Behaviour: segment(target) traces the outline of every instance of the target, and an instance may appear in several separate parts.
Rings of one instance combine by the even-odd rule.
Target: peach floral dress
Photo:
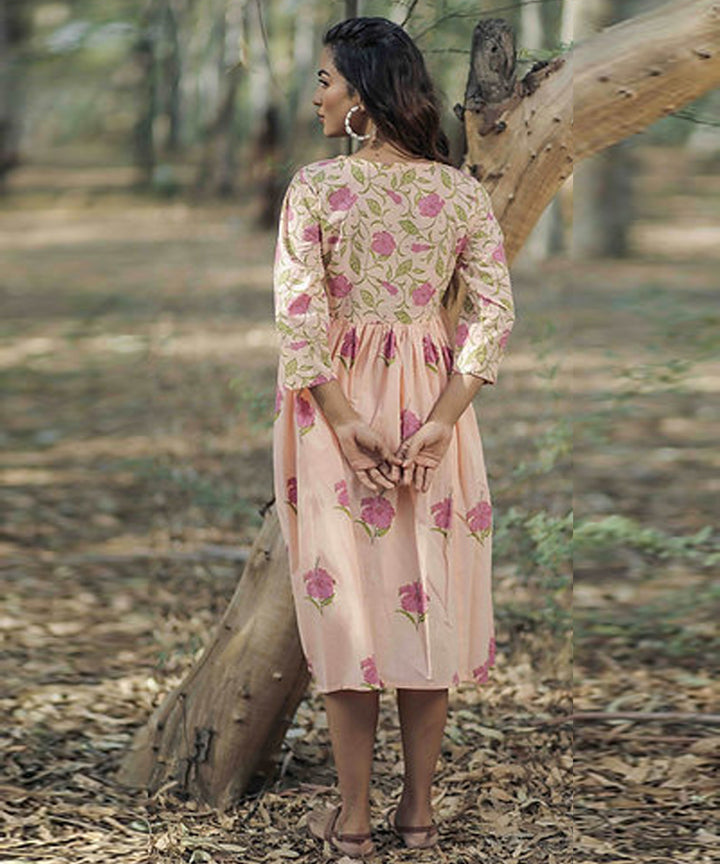
[[[475,179],[457,169],[434,162],[384,164],[343,156],[307,164],[293,175],[282,206],[274,267],[275,324],[280,342],[273,436],[274,484],[279,521],[287,547],[299,633],[316,691],[375,690],[391,687],[434,689],[486,681],[495,653],[491,589],[492,508],[479,429],[472,404],[457,421],[451,443],[425,494],[403,486],[374,493],[356,479],[309,387],[336,378],[354,409],[384,436],[392,450],[421,426],[454,371],[474,374],[493,384],[514,322],[514,306],[502,235],[487,193]],[[466,298],[456,331],[449,335],[441,297],[455,270],[467,286]]]

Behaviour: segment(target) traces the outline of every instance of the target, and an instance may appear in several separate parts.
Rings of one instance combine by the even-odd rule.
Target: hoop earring
[[[349,109],[345,117],[345,122],[344,124],[346,132],[349,136],[357,140],[363,141],[368,139],[372,136],[370,134],[362,135],[355,132],[351,127],[351,115],[362,106],[356,105]]]

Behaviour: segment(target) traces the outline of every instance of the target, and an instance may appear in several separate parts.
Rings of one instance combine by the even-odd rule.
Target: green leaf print
[[[455,203],[454,205],[455,211],[459,218],[466,222],[468,219],[467,213],[461,205]]]
[[[452,183],[450,177],[448,173],[445,169],[441,169],[441,179],[445,187],[449,189],[452,187]]]
[[[355,273],[359,275],[361,267],[359,258],[353,253],[350,258],[350,265],[352,269]]]
[[[435,266],[435,271],[438,276],[442,277],[445,273],[445,269],[443,261],[440,256],[436,259]]]
[[[419,233],[417,228],[413,222],[407,219],[402,219],[398,222],[404,230],[408,233],[412,235],[416,235]]]
[[[376,200],[372,199],[368,199],[367,203],[369,208],[375,215],[380,216],[382,211],[380,205]]]
[[[413,263],[411,259],[407,259],[398,266],[394,279],[397,279],[404,275],[408,273],[412,270]]]
[[[360,293],[363,301],[369,308],[374,308],[374,296],[372,292],[366,289],[361,289]]]
[[[401,178],[401,183],[408,183],[415,179],[416,173],[415,169],[411,169],[404,172]]]
[[[358,166],[352,165],[351,168],[351,172],[353,176],[358,182],[362,183],[364,180],[363,172]]]
[[[293,358],[287,364],[285,368],[285,373],[289,376],[294,374],[297,370],[297,359]]]
[[[412,319],[410,315],[404,310],[395,310],[395,316],[400,322],[408,324],[412,323]]]

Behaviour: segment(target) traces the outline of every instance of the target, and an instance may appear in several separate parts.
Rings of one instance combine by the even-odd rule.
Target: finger
[[[369,469],[368,474],[373,480],[381,486],[387,489],[393,488],[393,484],[388,480],[378,467]]]
[[[401,465],[401,459],[391,451],[384,441],[380,440],[379,444],[377,449],[387,463],[391,465],[394,464]]]
[[[415,485],[416,491],[421,492],[425,491],[426,480],[427,470],[425,467],[415,465]]]
[[[378,469],[394,488],[399,477],[399,466],[395,464],[388,464],[387,462],[383,462],[378,467]]]
[[[406,450],[405,457],[403,461],[403,465],[407,465],[413,462],[420,451],[423,445],[422,439],[417,436],[413,436],[413,438],[408,445]]]
[[[423,483],[422,492],[427,492],[429,489],[432,481],[432,477],[435,469],[429,468],[425,468],[425,478]]]
[[[378,488],[371,478],[369,478],[367,470],[362,469],[356,472],[356,476],[362,484],[373,491],[378,491]]]
[[[412,482],[413,476],[413,467],[412,463],[402,467],[402,471],[401,484],[406,486],[410,486]]]

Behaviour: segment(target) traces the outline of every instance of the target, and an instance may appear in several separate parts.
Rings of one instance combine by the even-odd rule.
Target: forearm
[[[467,408],[486,381],[478,376],[460,373],[452,373],[443,392],[436,402],[427,419],[443,422],[454,425]]]
[[[334,428],[342,423],[358,419],[359,415],[351,405],[336,378],[327,382],[309,388],[327,421]]]

